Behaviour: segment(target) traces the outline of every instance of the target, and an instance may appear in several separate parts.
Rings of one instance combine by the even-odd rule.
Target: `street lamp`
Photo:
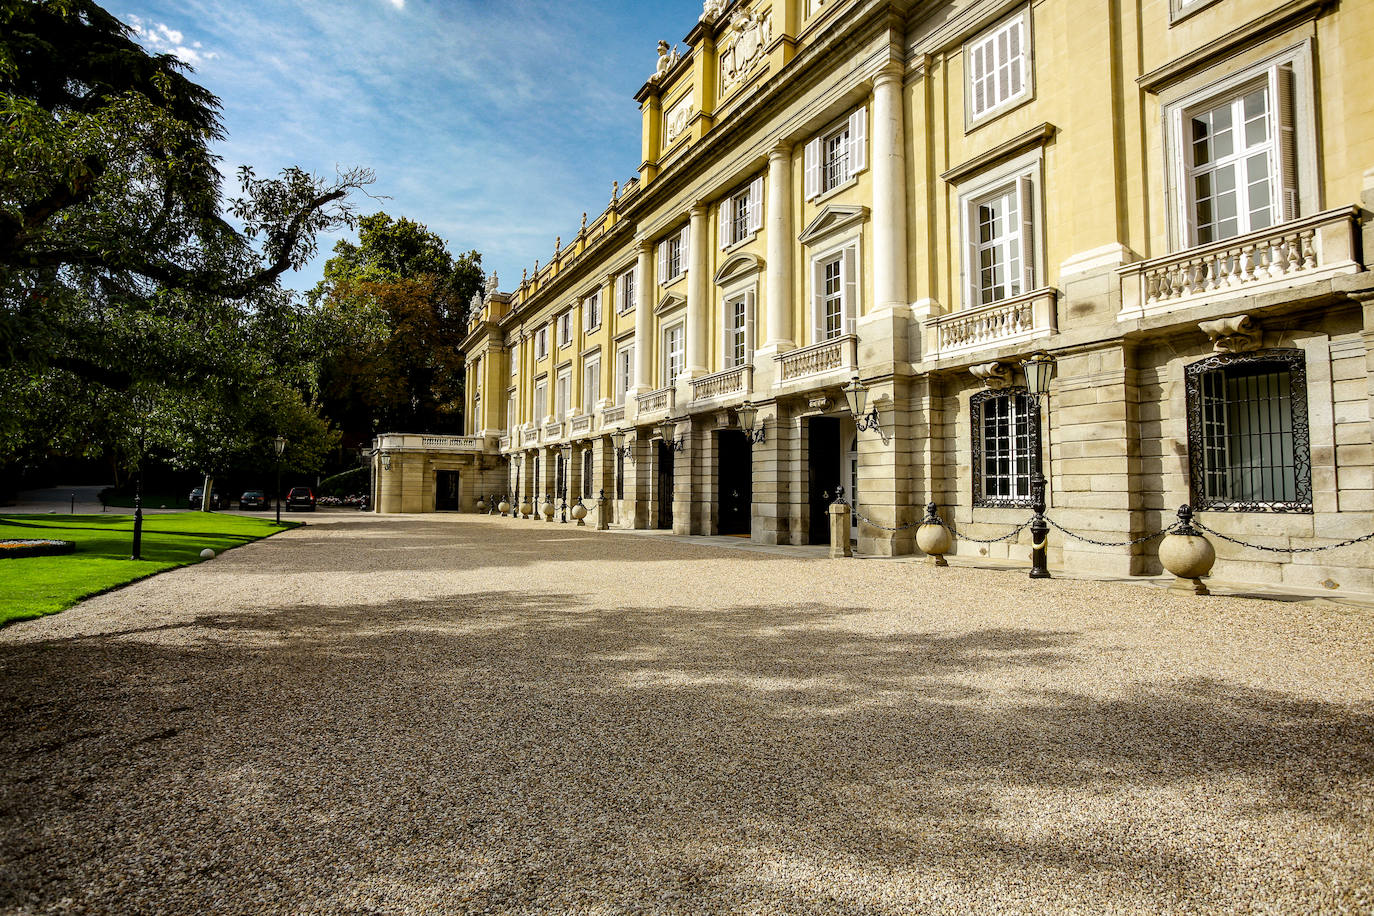
[[[736,410],[738,420],[747,440],[752,443],[762,443],[765,439],[765,430],[763,422],[759,422],[756,429],[755,425],[759,408],[746,399]]]
[[[660,431],[665,446],[675,452],[680,452],[684,450],[685,444],[681,439],[675,438],[676,422],[669,418],[665,418],[660,424]]]
[[[276,481],[275,492],[276,514],[276,523],[280,526],[281,520],[280,490],[281,468],[281,460],[288,440],[283,435],[277,435],[274,440],[274,444],[276,459]]]
[[[621,458],[630,458],[632,454],[633,446],[625,444],[626,434],[624,430],[617,430],[612,434],[614,453]]]
[[[876,408],[871,408],[865,413],[868,390],[856,373],[848,385],[843,388],[849,410],[856,423],[856,431],[863,431],[872,430],[881,431],[879,414]]]
[[[1051,577],[1047,567],[1046,546],[1049,526],[1045,518],[1046,504],[1046,480],[1043,473],[1043,458],[1037,453],[1038,460],[1031,482],[1032,505],[1033,517],[1030,527],[1032,539],[1032,567],[1028,577],[1038,579]],[[1021,362],[1025,374],[1027,391],[1035,398],[1035,409],[1032,422],[1036,425],[1036,434],[1040,431],[1042,400],[1048,397],[1050,380],[1053,372],[1054,357],[1043,352],[1030,355]]]

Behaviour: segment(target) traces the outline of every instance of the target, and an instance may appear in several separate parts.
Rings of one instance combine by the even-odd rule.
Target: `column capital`
[[[891,61],[874,75],[874,84],[875,88],[880,85],[889,84],[896,82],[899,86],[904,78],[906,70],[904,63]]]
[[[786,142],[779,142],[768,150],[768,157],[770,162],[783,159],[790,160],[793,148],[793,144]]]
[[[695,200],[689,209],[689,218],[705,217],[708,209],[708,201],[704,200]]]
[[[652,254],[654,244],[652,240],[646,237],[641,237],[636,239],[635,246],[637,253]]]

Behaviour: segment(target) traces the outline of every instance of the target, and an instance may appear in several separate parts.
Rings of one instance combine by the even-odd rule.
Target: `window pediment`
[[[660,300],[655,308],[654,313],[657,316],[664,314],[686,305],[686,300],[684,296],[674,293],[666,293]]]
[[[802,244],[811,244],[832,234],[865,221],[869,218],[869,207],[846,205],[831,205],[824,208],[803,230],[798,239]]]
[[[763,261],[755,255],[742,252],[729,257],[713,278],[715,284],[723,286],[731,282],[760,272],[764,265]]]

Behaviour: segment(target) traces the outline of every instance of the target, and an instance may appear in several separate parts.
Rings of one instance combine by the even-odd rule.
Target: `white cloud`
[[[395,9],[400,10],[404,9],[406,0],[387,0]]]
[[[197,66],[203,62],[217,58],[219,53],[205,51],[201,42],[197,41],[187,44],[183,32],[172,28],[161,22],[146,21],[137,16],[131,15],[127,17],[129,24],[142,44],[154,53],[166,53],[171,54],[191,66]]]

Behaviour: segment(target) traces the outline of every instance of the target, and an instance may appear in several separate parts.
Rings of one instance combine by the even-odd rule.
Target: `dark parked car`
[[[264,491],[260,490],[247,490],[241,496],[239,502],[239,510],[264,510],[270,508],[268,499]]]
[[[312,490],[308,487],[293,487],[288,494],[285,506],[287,510],[297,509],[305,511],[314,511],[316,507],[316,498]]]
[[[218,488],[212,489],[209,507],[211,509],[227,508],[228,502],[223,493]],[[203,487],[196,487],[190,492],[188,500],[191,509],[198,509],[202,506],[203,492]]]

